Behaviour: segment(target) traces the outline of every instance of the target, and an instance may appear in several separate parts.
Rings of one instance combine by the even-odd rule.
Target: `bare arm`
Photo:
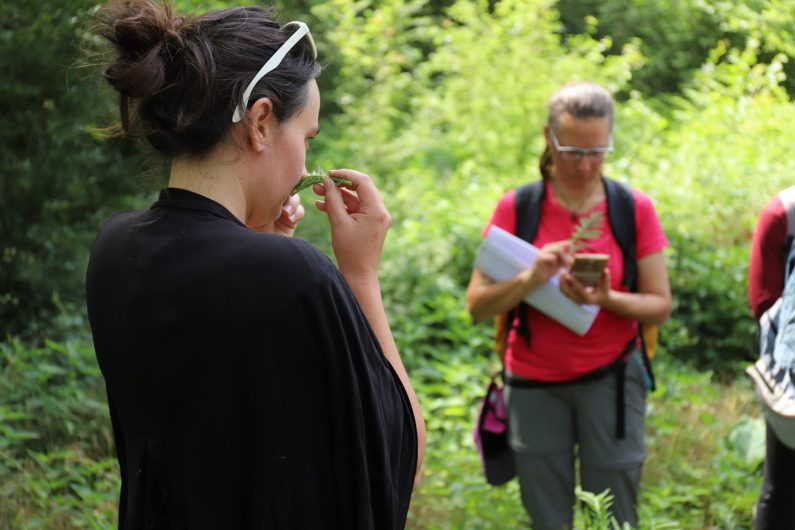
[[[538,286],[547,281],[563,267],[571,263],[571,256],[567,249],[570,241],[566,240],[545,245],[541,250],[532,266],[506,281],[496,282],[489,278],[478,269],[473,270],[467,290],[467,307],[475,322],[481,322],[513,308],[529,293]]]
[[[530,283],[528,269],[523,271],[513,278],[503,282],[495,282],[483,274],[479,269],[475,268],[472,273],[466,294],[467,298],[467,308],[476,323],[484,321],[498,314],[506,312],[514,307],[534,288],[539,284]]]
[[[633,293],[611,290],[610,285],[610,276],[608,268],[594,288],[587,288],[570,275],[564,274],[561,278],[561,290],[574,301],[581,304],[597,304],[604,308],[629,319],[652,324],[661,324],[669,317],[672,307],[672,298],[664,253],[660,251],[638,260],[638,292]]]

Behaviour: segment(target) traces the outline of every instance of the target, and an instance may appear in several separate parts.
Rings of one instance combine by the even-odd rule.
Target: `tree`
[[[42,327],[49,327],[61,304],[76,309],[70,313],[79,313],[83,298],[82,284],[89,247],[108,209],[120,209],[145,188],[140,179],[130,177],[139,173],[141,158],[133,155],[129,144],[102,140],[90,129],[107,125],[113,118],[115,100],[102,86],[98,69],[87,67],[80,44],[91,38],[87,32],[95,9],[92,0],[61,0],[47,4],[46,9],[34,2],[0,2],[0,68],[5,73],[0,79],[0,113],[3,117],[3,126],[0,130],[0,339],[11,334],[33,334]]]

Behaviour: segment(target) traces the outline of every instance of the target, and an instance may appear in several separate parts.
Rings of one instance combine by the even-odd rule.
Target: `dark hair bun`
[[[182,43],[179,27],[182,23],[182,19],[174,19],[168,3],[162,9],[148,0],[124,0],[110,3],[102,12],[100,18],[100,33],[114,45],[118,53],[116,59],[108,64],[104,72],[105,79],[122,94],[131,97],[146,97],[159,91],[165,85],[167,77],[167,69],[171,66],[172,58],[179,53]]]
[[[98,12],[98,33],[113,45],[116,52],[105,66],[104,77],[120,95],[121,130],[128,136],[145,138],[157,150],[167,155],[202,155],[214,146],[231,127],[234,108],[239,105],[245,88],[265,62],[293,32],[282,30],[270,10],[257,7],[230,8],[213,11],[197,17],[183,18],[174,14],[167,0],[161,6],[157,0],[112,0]],[[297,45],[296,51],[284,58],[279,67],[258,82],[249,100],[250,104],[263,96],[271,99],[275,116],[280,120],[288,118],[304,105],[307,95],[307,82],[319,74],[320,66]]]

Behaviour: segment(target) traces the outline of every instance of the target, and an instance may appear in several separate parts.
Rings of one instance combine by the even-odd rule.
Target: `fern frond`
[[[589,216],[585,216],[580,219],[580,223],[576,226],[571,238],[572,241],[571,246],[573,253],[580,249],[588,247],[587,241],[598,238],[601,234],[601,229],[604,216],[601,211],[594,211]]]

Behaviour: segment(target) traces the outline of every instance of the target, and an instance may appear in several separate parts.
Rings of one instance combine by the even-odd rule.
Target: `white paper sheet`
[[[523,270],[530,267],[535,260],[540,249],[496,226],[491,226],[487,235],[480,247],[474,265],[490,278],[496,281],[504,281],[510,279]],[[555,275],[547,282],[539,286],[527,295],[523,300],[529,305],[541,311],[579,335],[585,335],[598,314],[599,307],[595,305],[579,305],[568,298],[559,290],[559,275]]]

